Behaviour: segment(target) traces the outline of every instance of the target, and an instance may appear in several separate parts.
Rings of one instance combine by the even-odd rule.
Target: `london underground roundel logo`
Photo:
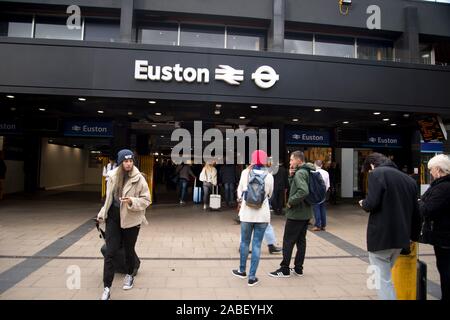
[[[279,80],[279,76],[273,68],[269,66],[261,66],[253,73],[252,74],[252,78],[257,86],[261,88],[266,89],[270,88]]]

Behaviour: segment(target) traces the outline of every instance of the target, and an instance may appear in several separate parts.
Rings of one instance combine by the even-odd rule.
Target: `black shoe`
[[[258,284],[259,283],[259,279],[257,278],[253,278],[255,279],[249,279],[248,282],[248,286],[254,286]]]
[[[239,270],[235,269],[233,271],[232,269],[232,274],[235,276],[243,279],[247,277],[246,272],[240,272]]]
[[[269,253],[272,254],[276,254],[282,252],[282,248],[276,246],[272,244],[273,245],[268,245]]]
[[[298,269],[292,268],[291,267],[290,272],[296,276],[302,277],[303,275],[303,271]]]
[[[287,272],[285,269],[281,268],[279,268],[279,269],[273,272],[270,272],[269,275],[270,276],[277,278],[279,278],[286,277],[284,278],[290,277],[290,272],[288,268]]]

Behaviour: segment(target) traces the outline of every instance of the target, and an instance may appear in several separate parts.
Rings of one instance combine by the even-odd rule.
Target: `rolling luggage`
[[[201,186],[197,187],[197,181],[196,178],[194,182],[193,193],[193,201],[195,204],[199,204],[202,203],[202,188]]]
[[[209,205],[211,210],[220,210],[221,206],[221,196],[218,191],[218,186],[214,187],[213,185],[213,192],[210,196],[210,202],[209,200],[210,205]],[[215,192],[216,189],[216,194]]]
[[[117,252],[113,259],[113,261],[114,269],[116,273],[127,274],[127,271],[125,261],[125,254],[123,246],[117,251]],[[132,276],[136,276],[140,267],[140,260],[137,255],[136,253],[135,256],[135,267],[133,271]],[[95,219],[94,219],[96,223],[96,227],[99,232],[99,237],[105,239],[105,232],[99,228],[99,224],[97,220]],[[101,252],[104,258],[106,255],[106,242],[101,248]]]

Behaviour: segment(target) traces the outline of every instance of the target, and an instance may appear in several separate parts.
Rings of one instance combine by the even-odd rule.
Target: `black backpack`
[[[319,171],[309,170],[309,185],[308,183],[309,190],[309,194],[306,198],[305,200],[308,204],[313,205],[319,204],[323,203],[326,199],[326,186],[324,181]]]

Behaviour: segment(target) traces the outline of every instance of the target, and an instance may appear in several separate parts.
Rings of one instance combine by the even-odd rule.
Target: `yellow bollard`
[[[400,255],[397,260],[392,270],[392,278],[395,289],[396,290],[397,300],[416,300],[417,292],[417,255],[418,243],[414,242],[410,246],[411,253],[407,255]]]

